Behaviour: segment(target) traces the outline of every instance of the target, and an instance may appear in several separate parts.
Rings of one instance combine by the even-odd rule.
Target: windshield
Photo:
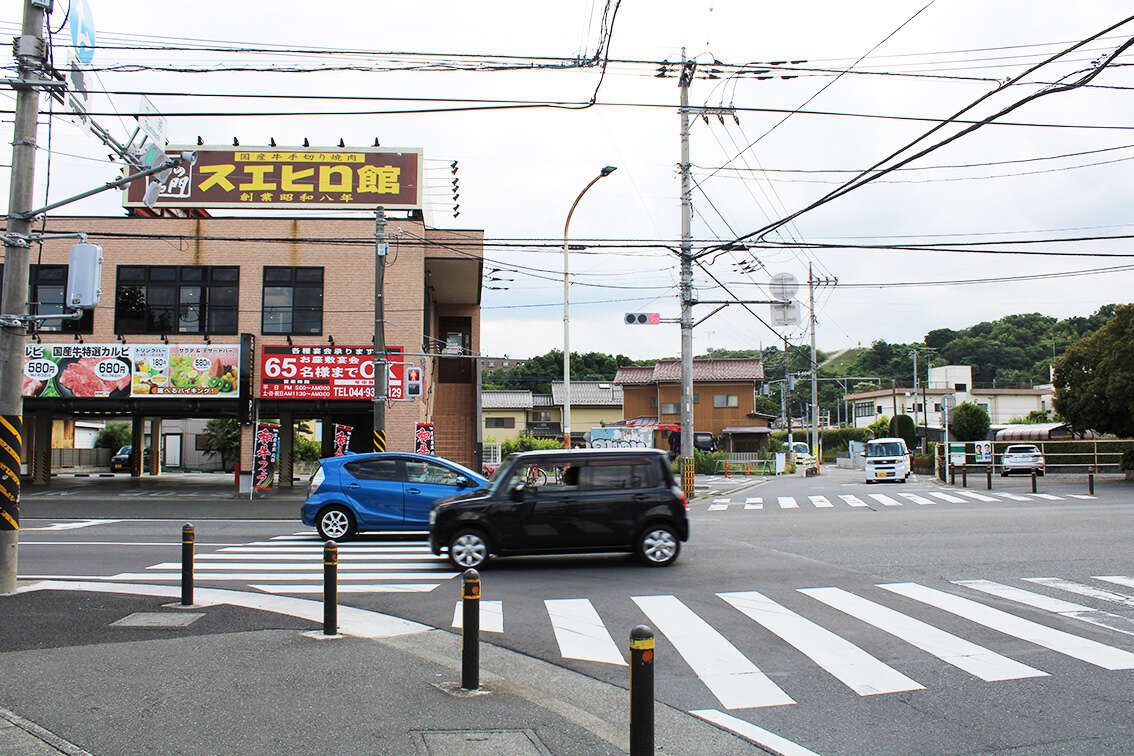
[[[484,487],[490,492],[495,492],[500,486],[502,481],[506,480],[510,475],[511,468],[515,459],[515,455],[508,455],[496,469]]]
[[[1039,454],[1038,448],[1031,446],[1011,446],[1006,449],[1005,454],[1029,454],[1034,455]]]
[[[886,442],[888,443],[868,444],[866,448],[866,457],[889,457],[902,456],[904,452],[902,445],[896,442]]]

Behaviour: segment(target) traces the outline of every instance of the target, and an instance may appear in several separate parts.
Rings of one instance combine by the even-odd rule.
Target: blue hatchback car
[[[459,464],[440,457],[408,453],[385,452],[325,458],[310,479],[306,500],[300,509],[302,522],[317,529],[323,539],[342,541],[361,531],[428,531],[430,511],[434,501],[483,486],[488,481],[485,477]]]

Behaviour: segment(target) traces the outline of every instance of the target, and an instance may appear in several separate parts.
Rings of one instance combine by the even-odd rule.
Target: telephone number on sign
[[[332,389],[334,398],[358,398],[373,399],[374,393],[372,384],[369,386],[336,386]]]

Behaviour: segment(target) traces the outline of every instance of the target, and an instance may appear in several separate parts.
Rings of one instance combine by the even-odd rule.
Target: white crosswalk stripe
[[[909,493],[900,493],[899,495],[919,505],[930,505],[934,503],[933,501],[917,494]]]
[[[854,495],[839,495],[839,497],[846,502],[849,506],[857,508],[868,507],[868,504]]]
[[[857,693],[862,696],[923,689],[922,685],[875,658],[850,642],[755,591],[717,593],[722,599],[790,644]]]
[[[1094,579],[1112,583],[1129,587],[1134,587],[1134,578],[1123,576],[1093,576]]]
[[[1121,604],[1134,609],[1134,597],[1119,593],[1057,578],[1050,578],[1040,577],[1038,578],[1023,578],[1027,581],[1070,592],[1108,602]]]
[[[987,682],[1047,676],[1046,673],[1015,661],[902,613],[835,587],[798,589],[804,594],[871,625]]]
[[[599,662],[627,666],[623,656],[589,599],[549,599],[544,601],[561,654],[565,658]]]
[[[482,600],[478,600],[479,606],[479,623],[481,632],[503,633],[503,602],[499,600]],[[457,601],[455,606],[452,627],[458,629],[463,628],[463,601]]]
[[[1036,498],[1055,501],[1056,500],[1063,500],[1063,497],[1051,494],[1043,493],[1035,493],[1030,495]]]
[[[816,508],[832,508],[834,505],[828,500],[826,496],[818,495],[813,495],[808,497]]]
[[[782,496],[777,498],[779,505],[782,509],[798,509],[798,503],[794,497],[788,497]]]
[[[971,491],[963,490],[956,490],[956,493],[982,502],[994,502],[998,501],[996,498],[986,495]]]
[[[752,708],[793,704],[796,702],[780,688],[724,637],[673,595],[637,596],[631,598],[673,646],[706,686],[726,709]]]
[[[902,503],[887,495],[881,494],[869,494],[869,496],[885,506],[902,506]]]
[[[912,583],[879,584],[884,589],[943,610],[998,631],[1109,670],[1134,669],[1134,653],[1113,647],[1085,638],[1051,628],[965,598],[931,588]]]
[[[763,501],[762,497],[750,497],[746,498],[744,507],[746,510],[757,509],[763,509]]]
[[[964,586],[1012,601],[1074,619],[1134,636],[1134,619],[1120,616],[1079,604],[987,580],[958,580],[955,584]]]
[[[997,492],[997,495],[1003,498],[1016,501],[1031,501],[1028,497],[1012,493],[1006,492]]]
[[[950,503],[965,503],[965,500],[959,497],[944,492],[934,491],[930,491],[929,495]]]
[[[716,511],[727,510],[730,503],[730,499],[715,499],[708,509],[708,511]]]

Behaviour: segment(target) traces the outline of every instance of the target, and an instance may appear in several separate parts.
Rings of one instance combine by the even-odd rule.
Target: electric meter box
[[[103,259],[103,251],[100,246],[83,242],[72,246],[70,250],[65,307],[72,309],[95,309],[99,304],[101,292],[100,288]]]

